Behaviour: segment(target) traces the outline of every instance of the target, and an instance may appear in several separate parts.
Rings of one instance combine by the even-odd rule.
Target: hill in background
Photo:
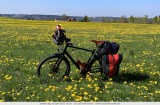
[[[0,14],[0,16],[4,17],[15,18],[19,19],[34,20],[56,20],[54,19],[59,20],[63,20],[63,16],[57,15],[43,15],[35,14],[31,15],[25,14]],[[118,17],[88,17],[90,21],[96,22],[101,21],[105,18],[110,19],[118,19]],[[74,18],[78,21],[80,21],[85,17],[79,16],[67,16],[70,18]]]

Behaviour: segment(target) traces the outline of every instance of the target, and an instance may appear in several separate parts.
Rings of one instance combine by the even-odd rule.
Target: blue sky
[[[153,17],[156,15],[160,15],[160,0],[0,0],[0,14],[37,14],[56,15],[61,15],[65,14],[69,16],[85,16],[83,15],[92,16],[115,16],[113,17],[125,15],[128,17],[132,15],[135,16],[141,16],[148,15],[149,17]]]

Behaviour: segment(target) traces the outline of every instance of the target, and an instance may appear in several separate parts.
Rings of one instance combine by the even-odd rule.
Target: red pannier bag
[[[111,55],[113,54],[108,54],[108,59],[109,63],[108,61],[109,72],[108,76],[111,77],[117,76],[119,73],[119,67],[122,60],[122,54],[115,54]]]

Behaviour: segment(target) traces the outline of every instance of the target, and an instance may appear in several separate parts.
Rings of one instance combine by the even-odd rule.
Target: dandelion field
[[[148,24],[133,24],[111,23],[96,23],[88,22],[90,23],[76,22],[61,22],[45,21],[27,20],[23,20],[4,18],[0,17],[0,102],[7,101],[15,102],[20,101],[20,102],[29,101],[35,102],[50,101],[56,102],[77,101],[93,102],[97,101],[114,102],[125,102],[123,101],[131,102],[139,101],[147,102],[145,101],[159,102],[160,100],[160,50],[160,25]],[[39,62],[48,56],[57,52],[57,46],[53,44],[51,37],[57,24],[62,24],[62,27],[66,29],[67,35],[75,46],[91,49],[95,47],[94,43],[89,41],[94,39],[99,40],[105,40],[114,41],[120,44],[120,48],[119,53],[123,54],[123,59],[122,63],[120,67],[120,74],[116,79],[110,78],[107,80],[103,80],[99,77],[100,78],[91,78],[89,75],[85,78],[81,77],[79,71],[71,64],[71,68],[70,77],[58,83],[41,84],[39,79],[36,74],[36,69]],[[84,63],[87,59],[88,53],[70,49],[69,52],[74,56],[72,57],[82,60]]]

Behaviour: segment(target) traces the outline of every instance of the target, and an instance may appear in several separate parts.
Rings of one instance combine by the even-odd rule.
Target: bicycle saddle
[[[92,40],[90,41],[93,42],[97,45],[100,45],[104,43],[106,41],[102,41]]]

